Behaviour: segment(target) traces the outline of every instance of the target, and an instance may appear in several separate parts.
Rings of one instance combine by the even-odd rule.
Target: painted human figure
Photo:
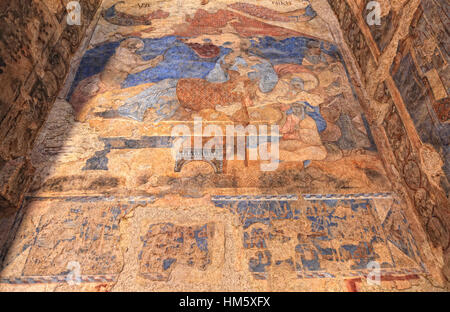
[[[71,96],[70,102],[74,108],[77,120],[84,121],[92,108],[88,101],[98,95],[108,91],[120,88],[122,83],[129,74],[134,74],[155,66],[165,58],[161,55],[149,60],[144,60],[137,52],[144,48],[144,43],[141,39],[135,38],[130,38],[121,42],[114,55],[109,60],[102,72],[93,76],[87,78],[80,82]]]
[[[322,143],[319,133],[326,128],[326,123],[320,114],[319,109],[306,101],[299,101],[296,89],[302,89],[303,82],[300,78],[282,78],[280,83],[290,84],[288,91],[285,95],[278,98],[279,106],[280,110],[285,114],[284,122],[280,129],[282,137],[280,144],[280,159],[286,161],[300,161],[306,166],[313,160],[322,160],[326,158],[327,152]]]
[[[246,125],[249,123],[248,107],[253,106],[253,102],[256,92],[256,83],[260,77],[252,79],[243,68],[235,64],[241,60],[250,71],[256,71],[247,66],[241,55],[246,48],[241,45],[240,48],[225,56],[219,59],[214,69],[209,73],[205,79],[197,78],[183,78],[178,81],[177,90],[177,94],[180,105],[185,109],[189,111],[199,112],[206,109],[210,109],[218,111],[228,116],[232,121]]]

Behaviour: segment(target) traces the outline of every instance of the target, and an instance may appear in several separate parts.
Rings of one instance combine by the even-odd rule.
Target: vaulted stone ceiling
[[[181,0],[142,1],[80,0],[80,23],[75,23],[76,11],[67,12],[68,0],[21,0],[0,3],[0,146],[0,290],[236,290],[292,291],[311,290],[364,291],[383,290],[442,290],[448,285],[450,225],[448,197],[449,186],[448,119],[448,4],[444,0],[380,0],[380,24],[375,23],[370,1],[356,0],[269,1]],[[174,158],[172,152],[181,136],[172,131],[179,124],[194,132],[200,117],[204,125],[225,133],[227,125],[280,127],[279,157],[274,170],[262,170],[268,161],[250,158],[262,146],[276,146],[273,140],[248,142],[243,158],[192,162]],[[380,266],[382,285],[369,285],[365,278],[374,263]],[[68,283],[68,272],[79,270],[81,283]],[[201,133],[200,145],[213,134]]]

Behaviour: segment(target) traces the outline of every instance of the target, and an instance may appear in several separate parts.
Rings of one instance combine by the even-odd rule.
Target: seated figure
[[[280,83],[290,85],[284,96],[277,97],[277,101],[280,109],[285,115],[281,123],[280,133],[282,136],[280,142],[280,159],[283,161],[300,161],[306,166],[313,160],[322,160],[326,158],[327,154],[326,148],[323,145],[319,133],[327,128],[326,122],[320,114],[318,106],[313,106],[307,101],[299,101],[299,97],[296,89],[302,89],[303,83],[300,79],[290,76],[280,78]]]

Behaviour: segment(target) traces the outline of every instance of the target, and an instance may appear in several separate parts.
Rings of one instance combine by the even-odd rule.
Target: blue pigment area
[[[303,37],[293,37],[282,40],[276,40],[275,38],[266,36],[257,40],[251,40],[252,45],[251,49],[253,54],[268,60],[274,65],[291,63],[289,64],[295,64],[302,65],[304,59],[311,46],[319,47],[322,52],[336,59],[340,60],[340,55],[336,46],[314,39]]]
[[[166,79],[199,78],[205,79],[222,57],[230,53],[233,49],[221,46],[219,55],[212,58],[202,58],[197,55],[194,50],[180,40],[182,38],[175,36],[167,36],[160,38],[141,39],[144,43],[144,48],[137,53],[145,60],[152,59],[159,55],[164,55],[165,59],[156,66],[136,74],[130,74],[122,84],[122,89],[148,83],[155,83]],[[336,46],[320,41],[304,37],[293,37],[281,40],[266,36],[258,39],[253,39],[251,53],[268,60],[273,65],[288,63],[301,65],[311,45],[319,47],[322,52],[340,60],[340,56]],[[83,80],[103,71],[108,61],[114,54],[121,41],[106,43],[85,52],[67,99],[69,100],[76,86]]]

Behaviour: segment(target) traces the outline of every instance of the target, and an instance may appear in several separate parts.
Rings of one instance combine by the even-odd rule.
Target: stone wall
[[[1,1],[0,6],[0,152],[0,229],[2,233],[9,232],[28,187],[31,182],[34,170],[29,161],[29,155],[35,139],[69,71],[70,60],[81,44],[90,22],[94,17],[100,4],[101,0],[80,0],[81,11],[81,25],[68,25],[66,5],[70,2],[66,0],[17,0],[15,1]],[[2,234],[0,238],[0,258],[4,257],[3,246],[8,237]]]
[[[101,0],[81,0],[82,26],[66,25],[66,0],[17,0],[0,4],[0,245],[0,263],[14,237],[6,263],[10,265],[0,284],[15,284],[19,275],[25,283],[39,276],[51,282],[66,268],[66,260],[87,259],[93,263],[84,273],[85,281],[95,277],[120,289],[186,290],[227,289],[287,290],[312,289],[309,278],[323,278],[315,287],[340,290],[344,287],[326,279],[332,276],[338,280],[364,268],[368,261],[380,258],[387,272],[392,272],[423,273],[421,254],[434,283],[443,284],[445,275],[449,279],[449,222],[448,95],[447,36],[445,25],[448,6],[443,0],[381,0],[382,16],[380,25],[369,26],[366,21],[368,0],[327,0],[311,1],[320,18],[308,11],[312,23],[293,25],[286,14],[258,6],[235,5],[228,13],[228,3],[197,10],[191,2],[188,6],[194,13],[179,25],[164,21],[167,14],[158,10],[153,27],[145,27],[129,1],[121,10],[129,9],[130,14],[100,19],[98,31],[90,38]],[[95,113],[87,121],[75,121],[72,107],[65,101],[79,66],[98,66],[99,61],[81,63],[85,47],[90,43],[106,60],[111,56],[104,52],[126,37],[159,38],[172,35],[228,34],[229,26],[244,37],[267,34],[280,38],[301,35],[297,28],[336,44],[345,61],[351,82],[339,84],[346,72],[340,61],[333,63],[339,79],[333,82],[329,76],[334,71],[320,75],[331,97],[339,97],[336,106],[322,107],[331,131],[320,135],[327,143],[327,159],[303,163],[305,167],[286,167],[279,173],[259,175],[250,164],[230,163],[224,175],[212,174],[202,166],[190,166],[182,172],[173,172],[169,150],[165,151],[164,129],[144,126],[126,120],[102,119],[109,116]],[[342,209],[332,220],[350,220],[340,214],[347,211],[359,221],[333,223],[346,243],[327,235],[323,236],[335,249],[336,258],[329,256],[329,249],[311,244],[320,231],[321,216],[314,212],[327,207],[330,195]],[[330,44],[308,46],[308,67],[322,72],[321,59],[330,61]],[[129,96],[127,88],[106,91],[98,100],[115,105],[120,96]],[[177,246],[163,261],[164,249],[149,248],[156,240]],[[365,233],[368,223],[374,235],[361,241],[348,245],[356,233]],[[20,209],[34,174],[35,183],[28,209]],[[264,215],[263,222],[250,212],[239,217],[238,207],[255,207],[255,215]],[[79,237],[86,225],[94,234],[74,242],[66,237]],[[251,186],[263,193],[290,194],[275,196],[247,195]],[[33,167],[29,157],[32,149],[43,161]],[[308,260],[315,247],[321,252],[321,262]],[[30,253],[22,271],[17,269],[24,250]],[[354,124],[371,136],[366,145]],[[237,189],[236,196],[221,195],[226,188]],[[358,108],[350,107],[353,91],[358,98]],[[134,87],[135,95],[149,87],[143,84]],[[108,194],[122,195],[122,199],[112,202]],[[213,35],[219,46],[229,40]],[[245,17],[240,13],[263,19],[265,23]],[[74,221],[69,229],[63,224],[68,218]],[[330,136],[342,130],[342,140]],[[386,232],[386,246],[378,244]],[[400,249],[399,255],[393,256],[391,247]],[[309,264],[301,271],[296,266],[304,262]],[[190,114],[181,115],[180,120],[190,120]],[[99,249],[86,248],[99,242]],[[411,259],[421,267],[410,267]],[[199,47],[199,42],[190,42],[191,47]],[[56,168],[50,176],[45,169]],[[45,179],[39,182],[40,168]],[[46,129],[39,131],[46,118]],[[48,114],[57,97],[52,114]],[[155,160],[149,167],[148,159]]]
[[[431,244],[430,261],[442,268],[445,276],[449,279],[449,240],[450,224],[448,196],[449,188],[449,164],[448,141],[450,128],[449,117],[448,44],[449,40],[446,26],[449,7],[447,1],[435,0],[420,1],[416,0],[378,1],[381,5],[381,25],[368,26],[367,17],[370,12],[367,8],[368,0],[351,1],[335,0],[328,1],[338,20],[346,44],[350,52],[346,60],[355,59],[355,77],[365,90],[363,94],[358,94],[364,101],[375,139],[384,160],[386,170],[397,192],[402,195],[409,205],[412,219],[416,218],[428,237],[424,239],[424,249],[428,240]]]

